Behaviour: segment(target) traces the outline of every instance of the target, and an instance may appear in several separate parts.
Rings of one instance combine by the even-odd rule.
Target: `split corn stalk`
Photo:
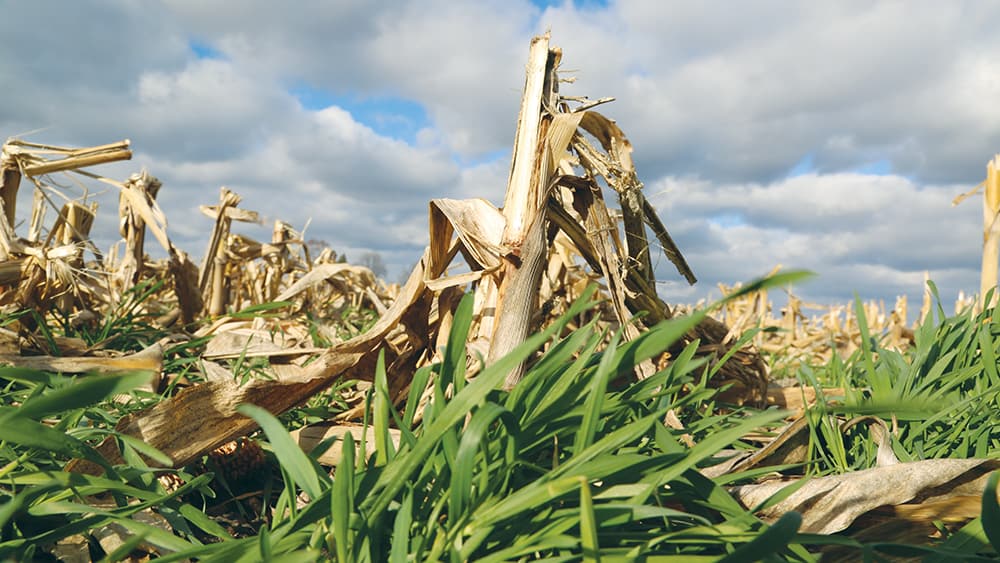
[[[226,304],[224,295],[225,287],[224,273],[227,260],[225,254],[225,243],[229,235],[232,218],[228,210],[237,206],[241,200],[240,196],[223,186],[220,190],[220,198],[219,205],[213,208],[202,208],[202,212],[211,217],[214,213],[215,224],[202,265],[199,285],[202,295],[202,299],[209,304],[209,314],[217,315],[222,313]]]
[[[131,176],[123,185],[119,198],[119,229],[121,236],[126,240],[124,258],[119,266],[118,273],[122,286],[123,291],[133,287],[140,279],[144,262],[144,245],[146,224],[142,216],[134,206],[133,201],[144,201],[150,208],[162,185],[160,181],[143,170],[142,172]]]
[[[71,271],[83,269],[83,250],[85,242],[89,240],[90,233],[96,214],[97,206],[94,202],[88,207],[76,202],[68,202],[63,207],[44,244],[44,248],[52,248],[55,244],[59,248],[66,248],[70,253],[58,262],[50,262],[49,271],[56,269],[63,271],[63,287],[57,287],[55,304],[58,309],[67,314],[71,311],[78,288]],[[49,274],[47,284],[54,285],[60,277]]]
[[[520,110],[512,164],[503,210],[506,221],[501,243],[505,250],[497,298],[496,319],[487,362],[491,364],[506,355],[527,338],[531,318],[537,305],[537,290],[547,254],[544,205],[551,171],[545,138],[551,117],[542,110],[554,108],[556,89],[555,71],[562,53],[549,48],[549,34],[533,38],[530,47],[526,81]],[[523,362],[509,374],[504,386],[511,389],[523,376],[526,367]]]
[[[15,223],[16,202],[21,178],[20,170],[16,162],[8,151],[8,146],[5,144],[0,152],[0,261],[6,261],[15,250],[14,246],[16,242],[13,227]]]

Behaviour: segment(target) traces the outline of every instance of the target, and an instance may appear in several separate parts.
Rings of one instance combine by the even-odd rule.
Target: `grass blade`
[[[260,426],[267,436],[276,456],[291,478],[308,494],[311,499],[316,499],[322,494],[323,490],[314,464],[291,437],[280,421],[269,412],[259,407],[249,404],[244,404],[237,407],[238,412],[253,419]]]
[[[489,441],[489,433],[490,427],[496,420],[501,420],[506,427],[512,439],[516,440],[519,430],[514,415],[505,409],[494,403],[487,403],[476,410],[462,435],[452,472],[450,510],[451,514],[464,514],[472,489],[472,477],[476,467],[476,455]],[[490,460],[485,459],[487,465]]]
[[[990,475],[982,497],[982,506],[981,517],[983,530],[994,550],[1000,553],[1000,505],[997,500],[997,489],[1000,482],[1000,470]]]
[[[601,560],[596,517],[589,483],[586,478],[580,476],[580,523],[581,545],[583,553],[583,561],[587,562],[600,563]]]
[[[20,416],[36,419],[91,405],[109,399],[115,395],[127,392],[148,382],[150,377],[150,372],[131,372],[120,375],[99,376],[91,375],[78,377],[71,385],[50,391],[24,402],[17,411]]]
[[[719,563],[752,563],[763,560],[768,556],[775,554],[784,549],[794,538],[802,522],[802,516],[796,512],[790,512],[781,516],[778,521],[773,524],[751,541],[741,546],[725,557],[719,560]]]
[[[574,451],[581,451],[590,446],[593,442],[597,429],[610,375],[617,367],[614,363],[615,356],[614,352],[617,348],[622,333],[617,332],[612,338],[602,357],[596,373],[592,379],[582,421],[574,442]]]
[[[342,448],[342,458],[335,473],[331,502],[332,529],[334,534],[335,548],[338,561],[349,561],[348,556],[352,547],[352,543],[349,531],[350,519],[355,510],[354,492],[355,446],[352,434],[348,433],[345,436]]]
[[[375,375],[373,405],[373,419],[375,439],[375,449],[376,465],[386,465],[393,455],[393,443],[389,433],[389,409],[392,408],[385,367],[385,353],[383,349],[379,354],[377,361]]]
[[[410,531],[412,523],[413,499],[414,495],[412,489],[405,494],[400,507],[397,511],[393,526],[392,543],[389,559],[390,563],[406,563],[410,554]],[[421,558],[419,553],[414,553],[413,556],[419,561]]]

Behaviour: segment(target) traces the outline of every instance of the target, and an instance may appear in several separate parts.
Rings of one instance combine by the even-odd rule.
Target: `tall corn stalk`
[[[998,272],[1000,257],[1000,176],[997,169],[1000,164],[1000,153],[987,163],[987,175],[984,185],[984,196],[983,203],[984,225],[982,263],[980,293],[978,307],[980,311],[990,307],[994,307],[997,303]],[[991,296],[987,302],[987,295]]]
[[[549,34],[533,38],[531,43],[526,81],[519,117],[512,165],[503,210],[506,223],[502,238],[502,246],[505,250],[498,296],[496,323],[488,357],[489,365],[507,355],[527,338],[531,317],[536,307],[538,286],[547,255],[545,232],[545,205],[551,168],[545,138],[556,101],[555,70],[562,52],[549,47]],[[525,366],[523,362],[507,378],[505,387],[512,388],[523,376]]]

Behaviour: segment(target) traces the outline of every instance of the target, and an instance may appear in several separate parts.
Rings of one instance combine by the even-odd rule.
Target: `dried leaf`
[[[798,511],[803,515],[802,533],[832,534],[845,530],[860,516],[879,507],[926,502],[934,502],[957,497],[982,495],[989,473],[1000,467],[1000,461],[979,459],[933,459],[879,467],[845,474],[812,478],[784,500],[762,511],[759,516],[767,521],[774,521],[787,512]],[[730,492],[747,508],[759,506],[786,487],[799,483],[783,481],[733,487]]]

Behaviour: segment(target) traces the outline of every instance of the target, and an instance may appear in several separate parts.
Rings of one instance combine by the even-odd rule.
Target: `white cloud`
[[[309,223],[309,237],[327,241],[342,253],[346,248],[387,252],[399,257],[388,264],[397,269],[413,262],[405,254],[418,256],[427,239],[426,208],[428,199],[457,195],[461,179],[459,168],[438,148],[413,147],[401,141],[380,136],[339,107],[330,107],[314,113],[295,106],[285,117],[286,127],[275,126],[263,139],[234,158],[225,157],[201,161],[166,159],[144,152],[142,159],[165,183],[159,199],[172,222],[188,217],[177,231],[193,239],[203,239],[211,225],[194,211],[198,204],[215,203],[220,185],[225,185],[243,196],[242,207],[260,212],[266,221],[285,220],[300,228]],[[258,236],[267,236],[267,229],[237,226]],[[200,230],[187,228],[188,223],[199,225]]]
[[[765,184],[716,184],[700,179],[666,178],[647,187],[665,222],[698,275],[705,280],[732,283],[765,274],[773,265],[814,270],[820,277],[805,293],[826,300],[849,297],[854,290],[864,296],[889,296],[906,293],[914,300],[922,294],[923,272],[927,270],[946,296],[967,288],[976,280],[981,241],[981,207],[977,200],[952,208],[951,201],[964,187],[919,185],[903,177],[844,173],[823,175],[811,174]],[[665,263],[659,271],[665,280],[678,278]],[[691,292],[672,284],[671,291],[681,296]]]
[[[205,59],[192,61],[178,72],[147,71],[138,76],[135,88],[135,101],[126,115],[136,131],[134,137],[139,146],[178,161],[201,161],[222,158],[236,158],[255,147],[295,117],[296,103],[292,97],[274,84],[262,83],[229,61]]]
[[[566,48],[566,67],[578,68],[587,93],[620,97],[613,110],[624,128],[636,139],[637,161],[654,177],[664,174],[699,174],[719,179],[767,181],[781,176],[797,161],[811,152],[821,172],[837,172],[886,157],[897,172],[936,181],[968,181],[981,169],[982,147],[1000,145],[1000,118],[995,107],[983,108],[1000,93],[989,67],[1000,47],[986,24],[999,15],[957,4],[880,2],[874,3],[696,3],[623,2],[591,17],[577,9],[550,10],[558,42]]]
[[[440,130],[450,149],[467,156],[489,152],[513,138],[519,92],[523,82],[523,65],[536,8],[524,1],[453,2],[442,0],[430,2],[301,2],[292,10],[282,4],[260,1],[245,3],[235,15],[228,5],[183,0],[167,2],[193,30],[218,46],[226,56],[263,76],[290,84],[301,82],[336,93],[404,97],[421,103]]]

